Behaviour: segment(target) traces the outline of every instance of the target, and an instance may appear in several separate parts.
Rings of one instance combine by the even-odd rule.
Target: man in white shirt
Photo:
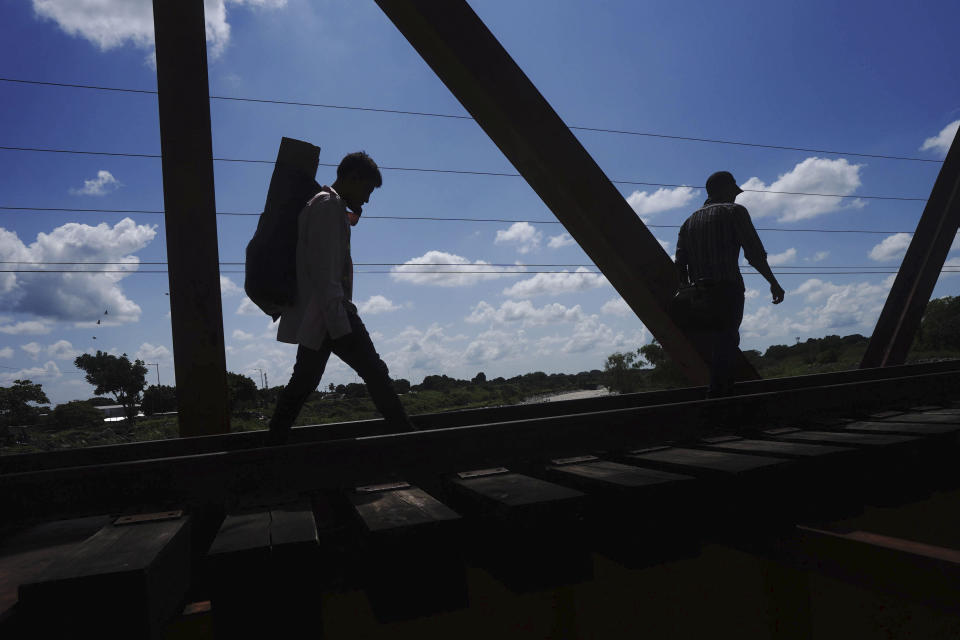
[[[298,215],[297,268],[297,296],[294,305],[283,309],[277,333],[278,341],[299,345],[292,378],[280,393],[270,425],[269,444],[281,444],[286,441],[291,427],[307,398],[318,386],[330,354],[334,353],[362,377],[375,405],[386,420],[390,431],[397,432],[414,430],[393,388],[386,365],[378,355],[352,301],[353,265],[350,254],[351,227],[359,223],[363,205],[367,203],[373,190],[383,184],[377,164],[363,151],[349,154],[339,164],[336,180],[331,187],[323,187]]]

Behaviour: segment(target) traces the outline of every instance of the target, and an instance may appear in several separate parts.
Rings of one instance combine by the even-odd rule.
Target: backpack
[[[296,271],[296,252],[298,228],[298,215],[307,203],[321,188],[314,178],[319,164],[320,147],[298,140],[282,137],[264,208],[253,236],[246,249],[244,289],[247,295],[258,307],[275,320],[281,315],[282,308],[295,304],[297,290]]]

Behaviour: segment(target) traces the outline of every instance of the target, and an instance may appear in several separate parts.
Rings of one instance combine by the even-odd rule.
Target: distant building
[[[107,405],[97,406],[96,408],[104,413],[104,420],[111,422],[125,420],[124,406],[118,404],[116,405]],[[139,410],[139,405],[137,405],[137,416],[142,418],[143,414]]]

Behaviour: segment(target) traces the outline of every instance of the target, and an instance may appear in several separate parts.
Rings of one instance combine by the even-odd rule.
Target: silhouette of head
[[[718,171],[709,176],[706,182],[706,190],[709,198],[715,200],[727,202],[733,202],[738,194],[744,192],[737,184],[732,174],[727,171]]]
[[[350,221],[351,225],[356,225],[362,212],[362,206],[367,203],[374,189],[382,186],[382,177],[378,167],[371,157],[364,150],[348,154],[344,157],[337,169],[337,178],[333,186],[351,211]]]

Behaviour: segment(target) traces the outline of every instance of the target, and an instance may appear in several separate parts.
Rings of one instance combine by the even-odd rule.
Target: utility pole
[[[261,389],[265,389],[265,374],[263,370],[264,369],[256,368],[251,369],[259,371],[260,375],[261,385]]]

